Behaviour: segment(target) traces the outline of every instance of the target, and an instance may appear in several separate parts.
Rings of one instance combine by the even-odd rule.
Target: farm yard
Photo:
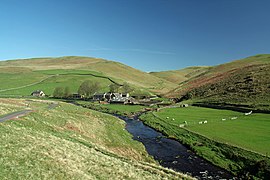
[[[187,123],[185,127],[186,129],[200,134],[214,140],[221,142],[227,143],[263,154],[263,155],[270,154],[270,115],[268,114],[251,113],[246,115],[243,113],[227,110],[219,110],[207,108],[193,107],[187,108],[168,108],[156,113],[155,114],[162,119],[167,121],[169,125],[178,126],[181,124]]]

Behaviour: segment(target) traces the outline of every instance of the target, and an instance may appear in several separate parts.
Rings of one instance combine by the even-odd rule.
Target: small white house
[[[31,96],[41,97],[44,97],[45,95],[45,93],[44,92],[40,90],[37,90],[33,92],[32,91]]]

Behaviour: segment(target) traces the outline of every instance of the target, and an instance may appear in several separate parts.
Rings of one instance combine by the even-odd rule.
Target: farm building
[[[82,95],[78,93],[74,93],[74,95],[73,93],[71,97],[74,99],[80,99],[84,98],[84,95]]]
[[[106,101],[112,103],[118,103],[125,104],[134,102],[134,98],[131,98],[128,93],[123,94],[121,93],[95,93],[93,97],[93,100],[98,101]]]
[[[93,96],[93,100],[97,101],[101,101],[105,100],[105,94],[107,93],[95,93]]]
[[[31,96],[41,97],[44,97],[45,95],[45,93],[44,92],[40,90],[37,90],[33,92],[32,91]]]
[[[115,96],[117,96],[115,95],[119,93],[95,93],[93,96],[93,100],[98,101],[105,101],[103,100],[109,101]]]
[[[131,97],[116,97],[118,98],[114,98],[110,100],[110,103],[115,104],[133,104],[135,101],[135,99]]]

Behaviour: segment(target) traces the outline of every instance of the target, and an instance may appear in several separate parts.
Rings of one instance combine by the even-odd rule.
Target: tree
[[[64,97],[66,98],[70,97],[71,93],[70,88],[69,87],[65,87],[64,92]]]
[[[87,80],[83,82],[80,86],[78,90],[78,93],[87,96],[85,97],[90,97],[92,95],[100,89],[100,86],[98,82],[93,82],[89,80]]]
[[[119,85],[112,83],[114,84],[110,84],[109,86],[111,94],[112,93],[118,92],[119,90]]]
[[[64,95],[64,88],[62,87],[56,87],[53,93],[53,96],[57,98],[62,98]]]
[[[122,87],[123,93],[129,93],[133,91],[135,89],[133,88],[132,88],[129,84],[125,82]]]

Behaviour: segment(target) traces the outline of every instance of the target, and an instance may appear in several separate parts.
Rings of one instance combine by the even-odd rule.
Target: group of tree
[[[98,82],[94,82],[89,80],[85,80],[79,87],[78,92],[80,95],[84,95],[85,98],[91,97],[94,93],[99,91],[101,88],[100,84]],[[135,89],[129,85],[129,84],[125,82],[121,86],[117,84],[114,83],[110,85],[109,84],[109,88],[110,92],[114,93],[116,92],[129,93],[133,91]],[[69,87],[56,87],[53,93],[53,96],[57,98],[70,98],[71,96],[71,91]]]
[[[71,96],[71,92],[69,87],[56,87],[53,93],[53,96],[57,98],[67,98]]]
[[[114,93],[116,92],[129,93],[133,91],[135,89],[129,85],[129,84],[125,82],[122,86],[119,85],[114,83],[109,85],[110,92]]]
[[[87,80],[83,82],[80,86],[78,90],[78,93],[85,96],[85,97],[89,97],[100,90],[100,84],[97,82],[93,82],[89,80]]]

